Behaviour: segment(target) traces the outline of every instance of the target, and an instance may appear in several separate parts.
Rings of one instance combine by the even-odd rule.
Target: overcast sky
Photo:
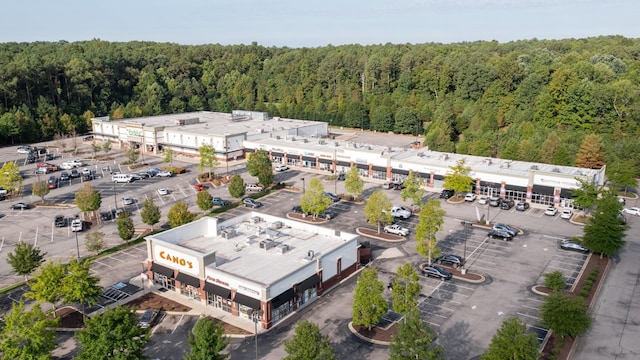
[[[279,0],[275,1],[245,0],[184,0],[180,1],[158,0],[110,0],[104,1],[82,0],[15,0],[3,2],[0,26],[0,42],[71,41],[98,39],[115,42],[136,40],[190,44],[249,44],[253,42],[266,46],[315,47],[326,45],[404,43],[451,43],[483,40],[505,42],[516,40],[581,38],[604,35],[620,35],[633,38],[640,37],[638,18],[640,14],[640,0],[341,0]]]

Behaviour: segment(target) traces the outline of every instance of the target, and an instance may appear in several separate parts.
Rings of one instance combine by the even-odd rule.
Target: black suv
[[[67,220],[65,216],[61,215],[56,215],[54,219],[54,223],[56,227],[66,227],[67,225]]]
[[[448,199],[454,196],[454,190],[447,189],[443,189],[440,195],[441,200],[442,199]]]
[[[508,210],[512,208],[515,205],[514,200],[510,199],[502,199],[502,200],[500,203],[500,209],[504,210]]]
[[[437,263],[446,264],[458,268],[456,267],[460,267],[465,264],[465,259],[458,255],[452,254],[446,254],[437,258],[436,261]]]
[[[516,210],[519,211],[526,211],[528,208],[529,210],[530,204],[527,202],[523,201],[516,203]]]
[[[494,229],[492,229],[488,234],[489,237],[493,239],[499,238],[505,241],[510,241],[514,238],[513,237],[510,233],[504,230]]]

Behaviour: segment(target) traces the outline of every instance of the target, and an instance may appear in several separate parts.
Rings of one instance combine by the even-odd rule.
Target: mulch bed
[[[320,224],[325,223],[328,221],[326,219],[318,218],[316,216],[315,220],[313,216],[304,216],[301,214],[291,212],[287,214],[287,217],[297,220],[313,224]]]
[[[573,291],[568,293],[577,297],[583,288],[586,280],[589,276],[594,268],[598,268],[598,274],[587,297],[585,299],[585,304],[590,308],[594,300],[595,294],[602,279],[610,258],[605,257],[601,259],[598,254],[592,254],[589,260],[585,265],[580,277]],[[542,352],[542,359],[550,359],[567,360],[575,339],[570,337],[565,337],[562,348],[558,349],[558,353],[554,355],[553,351],[556,347],[560,338],[558,335],[552,334]]]
[[[129,302],[124,306],[126,306],[135,310],[145,310],[151,308],[155,308],[160,309],[163,311],[172,311],[187,312],[191,310],[189,307],[154,293],[150,292]]]
[[[353,327],[361,336],[377,341],[390,343],[393,335],[397,334],[398,330],[397,327],[397,323],[393,323],[392,325],[387,328],[372,327],[370,330],[363,326],[359,325],[353,325]]]
[[[64,307],[56,310],[56,316],[58,319],[58,328],[79,329],[84,327],[84,322],[82,313],[70,307]]]
[[[358,232],[366,236],[374,238],[385,241],[401,241],[406,239],[404,237],[388,233],[383,232],[379,232],[375,229],[372,229],[361,227],[357,229]]]

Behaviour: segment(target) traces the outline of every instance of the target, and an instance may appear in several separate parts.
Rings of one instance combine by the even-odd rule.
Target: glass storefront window
[[[293,303],[294,302],[290,301],[286,303],[277,308],[272,310],[272,320],[274,324],[280,320],[281,319],[285,317],[293,311]]]
[[[162,287],[171,290],[175,290],[175,280],[164,275],[159,273],[154,273],[154,282],[158,284]]]

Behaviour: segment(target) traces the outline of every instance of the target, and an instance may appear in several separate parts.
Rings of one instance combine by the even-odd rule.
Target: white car
[[[274,169],[276,172],[280,172],[285,171],[289,169],[289,167],[283,164],[279,164],[281,165],[277,165]]]
[[[396,224],[392,224],[384,227],[384,232],[402,236],[407,236],[409,233],[409,229],[399,226],[401,225]]]
[[[557,214],[558,210],[557,208],[553,206],[549,206],[545,211],[545,215],[551,216],[555,216]]]
[[[165,188],[159,188],[157,191],[159,195],[168,195],[169,193],[169,189]]]
[[[157,173],[156,176],[161,177],[171,177],[172,175],[173,174],[169,171],[164,170]]]
[[[258,184],[246,184],[245,187],[245,191],[252,191],[259,192],[264,190],[264,187]]]
[[[465,194],[464,200],[467,202],[472,202],[476,200],[476,195],[473,193],[469,193]]]
[[[391,213],[394,217],[399,218],[407,219],[411,216],[412,212],[407,208],[402,206],[395,206],[391,208]]]
[[[488,196],[484,195],[481,195],[479,198],[478,203],[481,205],[486,205],[488,202]]]
[[[74,232],[79,232],[83,231],[83,221],[80,219],[73,219],[71,223],[71,231]]]
[[[70,170],[75,168],[75,167],[72,163],[66,162],[65,162],[60,165],[60,167],[61,169],[66,170]]]
[[[625,208],[621,211],[624,213],[637,216],[640,216],[640,208],[636,207],[632,207],[628,208]]]
[[[126,196],[128,197],[123,197],[122,200],[123,205],[133,205],[134,203],[134,199],[131,197]]]
[[[564,209],[561,213],[561,218],[564,219],[571,219],[572,215],[572,210],[570,209]]]
[[[30,154],[31,152],[30,148],[24,147],[20,147],[17,149],[17,153],[20,154]]]

